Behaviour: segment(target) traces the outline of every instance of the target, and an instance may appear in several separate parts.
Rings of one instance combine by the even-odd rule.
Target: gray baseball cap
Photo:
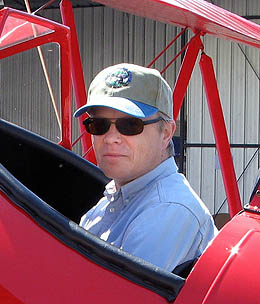
[[[170,87],[158,70],[127,63],[122,63],[104,69],[95,77],[90,85],[88,93],[87,103],[74,113],[74,117],[78,117],[84,113],[91,111],[92,108],[101,106],[104,107],[108,107],[136,117],[143,118],[149,117],[159,111],[165,114],[169,119],[173,119],[173,93]]]

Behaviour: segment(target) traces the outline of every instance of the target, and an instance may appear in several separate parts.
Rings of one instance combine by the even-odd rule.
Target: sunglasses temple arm
[[[160,121],[163,120],[160,116],[159,118],[156,118],[151,120],[143,121],[143,124],[146,125],[155,123]]]

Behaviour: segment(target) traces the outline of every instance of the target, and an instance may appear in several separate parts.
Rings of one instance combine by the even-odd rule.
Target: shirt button
[[[127,205],[129,203],[129,199],[126,199],[125,202]]]
[[[108,210],[112,213],[116,212],[115,211],[115,209],[116,208],[112,207]]]

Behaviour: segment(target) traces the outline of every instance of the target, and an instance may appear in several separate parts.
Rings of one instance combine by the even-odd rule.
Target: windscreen
[[[19,43],[30,40],[30,39],[41,36],[52,32],[52,30],[46,27],[36,24],[31,23],[22,19],[20,19],[11,15],[9,15],[6,21],[5,21],[2,30],[0,27],[0,50]]]

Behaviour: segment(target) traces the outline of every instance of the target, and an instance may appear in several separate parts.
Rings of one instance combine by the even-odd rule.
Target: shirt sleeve
[[[104,214],[105,210],[106,207],[109,202],[108,201],[104,196],[103,198],[101,198],[99,202],[86,213],[81,217],[80,223],[79,225],[84,228],[88,230],[88,224],[90,223],[98,217],[102,218]]]
[[[202,236],[200,232],[200,226],[199,222],[189,209],[188,209],[182,205],[173,203],[164,203],[164,204],[151,208],[147,209],[130,223],[125,233],[121,248],[122,249],[153,264],[163,268],[169,271],[171,271],[178,265],[190,259],[199,255],[197,251],[202,240]]]
[[[95,210],[94,207],[87,212],[87,213],[82,216],[80,221],[79,226],[83,227],[84,229],[85,227],[86,226],[94,211]]]

